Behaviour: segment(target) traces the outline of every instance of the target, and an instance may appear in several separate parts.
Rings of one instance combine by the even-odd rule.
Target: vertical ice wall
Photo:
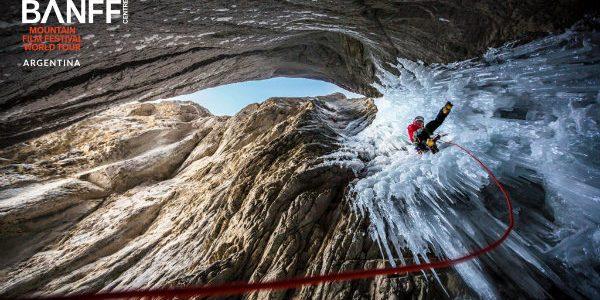
[[[470,149],[491,168],[510,189],[516,205],[516,230],[500,249],[481,259],[460,265],[455,268],[468,285],[483,298],[496,298],[507,292],[507,287],[536,298],[546,298],[548,285],[558,287],[571,296],[600,297],[600,227],[600,32],[570,30],[564,34],[552,36],[523,45],[512,45],[490,50],[482,58],[445,65],[426,66],[421,63],[400,59],[395,67],[400,71],[399,77],[381,70],[382,85],[378,87],[384,96],[376,101],[379,112],[373,124],[358,135],[345,139],[343,149],[328,158],[337,163],[351,164],[360,176],[353,186],[354,208],[372,219],[371,235],[380,243],[382,254],[393,263],[395,258],[405,264],[402,254],[412,254],[416,263],[428,260],[428,256],[455,258],[498,238],[506,226],[506,211],[499,193],[490,186],[487,176],[471,159],[457,149],[447,148],[435,155],[417,155],[407,141],[406,127],[417,114],[431,120],[447,99],[455,103],[455,108],[439,131],[449,133],[448,138]]]

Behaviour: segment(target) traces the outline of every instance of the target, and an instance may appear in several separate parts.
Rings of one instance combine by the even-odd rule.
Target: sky
[[[349,98],[363,97],[362,95],[356,94],[343,89],[334,84],[318,80],[298,78],[292,78],[278,77],[264,80],[249,81],[224,85],[199,91],[194,93],[179,96],[171,98],[170,100],[191,100],[201,105],[206,108],[215,115],[233,115],[249,104],[262,102],[271,97],[298,97],[326,95],[338,92],[345,94]]]

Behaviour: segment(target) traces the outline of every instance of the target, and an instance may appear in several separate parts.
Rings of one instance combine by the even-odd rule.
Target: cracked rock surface
[[[359,132],[372,121],[377,110],[370,98],[348,100],[340,94],[314,98],[279,98],[248,106],[233,117],[217,117],[192,102],[133,103],[116,107],[57,131],[1,151],[0,233],[3,244],[0,262],[0,296],[9,297],[55,293],[60,294],[214,283],[236,280],[256,281],[361,268],[384,267],[378,247],[366,232],[368,220],[350,211],[345,191],[354,174],[350,169],[323,163],[320,157],[337,149],[339,137]],[[432,275],[418,275],[330,284],[282,292],[257,293],[246,296],[253,299],[332,298],[444,297],[444,291],[436,285],[426,285]],[[469,292],[451,271],[439,274],[449,294],[467,296]]]
[[[154,0],[129,2],[129,24],[121,24],[119,20],[111,24],[78,24],[77,29],[83,40],[82,51],[68,54],[52,52],[23,53],[20,36],[29,29],[21,23],[21,1],[8,1],[4,12],[0,16],[0,70],[0,148],[59,129],[109,108],[126,102],[151,100],[179,95],[222,84],[281,76],[315,78],[335,83],[349,90],[368,96],[377,96],[378,92],[370,85],[375,81],[375,64],[379,61],[384,68],[398,57],[430,63],[456,61],[482,54],[487,48],[518,39],[527,39],[565,28],[592,11],[593,1],[577,0],[555,1],[493,1],[353,1],[349,0],[327,1],[296,0],[292,1],[221,1]],[[35,68],[22,67],[24,59],[47,58],[79,58],[81,66],[73,68]],[[61,8],[67,0],[57,0]]]

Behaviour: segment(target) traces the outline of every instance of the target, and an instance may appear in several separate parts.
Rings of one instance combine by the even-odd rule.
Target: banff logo
[[[129,20],[128,7],[128,0],[83,0],[79,1],[73,0],[67,0],[66,5],[60,6],[56,0],[43,1],[31,0],[22,0],[22,23],[27,24],[41,23],[46,24],[52,15],[60,24],[79,23],[89,23],[100,22],[101,18],[107,23],[112,23],[114,19],[122,19],[123,24],[127,24]],[[40,7],[45,4],[44,10]]]

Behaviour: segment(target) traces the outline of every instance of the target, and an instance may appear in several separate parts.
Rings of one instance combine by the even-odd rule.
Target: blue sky
[[[328,95],[337,92],[343,93],[350,98],[362,97],[362,96],[345,90],[333,84],[326,82],[317,80],[298,78],[290,78],[279,77],[264,80],[240,82],[216,87],[203,90],[190,94],[178,96],[171,99],[194,101],[203,106],[216,115],[233,115],[249,104],[254,103],[262,102],[271,97],[298,97]]]

